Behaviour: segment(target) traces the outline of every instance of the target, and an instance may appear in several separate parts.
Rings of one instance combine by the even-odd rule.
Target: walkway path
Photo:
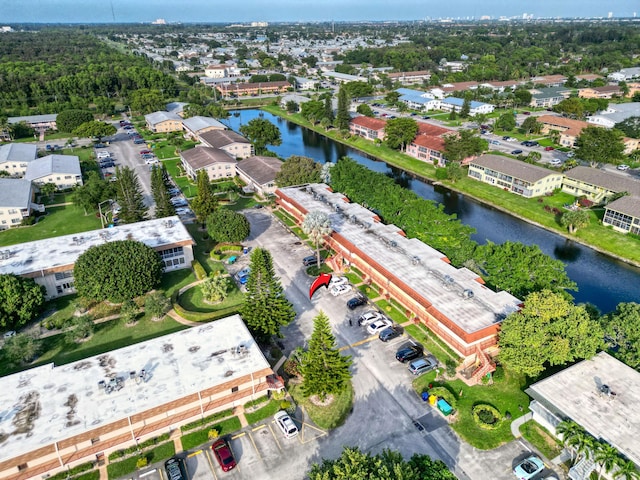
[[[520,426],[533,418],[532,412],[529,412],[524,415],[514,420],[511,424],[511,432],[514,438],[519,438],[523,435],[520,432]]]

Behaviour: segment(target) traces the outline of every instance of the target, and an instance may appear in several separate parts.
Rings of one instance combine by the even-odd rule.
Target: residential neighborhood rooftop
[[[147,123],[151,125],[155,125],[164,121],[171,120],[177,120],[181,121],[182,119],[177,113],[164,111],[158,111],[145,115],[145,119]]]
[[[37,146],[33,144],[17,143],[11,143],[0,146],[0,164],[13,161],[26,163],[35,160],[37,157]]]
[[[9,274],[24,275],[35,274],[58,267],[66,267],[74,264],[79,256],[92,246],[100,245],[110,241],[125,240],[135,240],[143,243],[153,248],[173,244],[193,244],[193,239],[177,216],[174,216],[129,224],[125,224],[110,228],[56,237],[8,246],[0,248],[0,274]]]
[[[219,121],[211,117],[197,116],[196,116],[183,120],[183,125],[193,132],[196,132],[202,129],[206,128],[213,127],[221,129],[227,129],[227,126],[223,124]]]
[[[10,178],[0,178],[0,206],[3,208],[26,208],[30,205],[32,198],[32,185],[29,180]],[[1,269],[2,260],[0,260],[0,267]]]
[[[32,181],[45,176],[57,173],[73,175],[81,175],[81,169],[78,155],[65,155],[51,154],[33,161],[28,164],[24,179]]]
[[[605,188],[613,192],[626,192],[633,196],[640,197],[640,181],[633,179],[621,174],[608,172],[594,168],[582,166],[578,166],[564,172],[565,177],[578,180],[589,183],[593,185]]]
[[[283,162],[278,158],[263,156],[253,156],[242,160],[242,161],[237,164],[236,168],[255,181],[258,185],[263,185],[274,181],[276,175],[281,169]]]
[[[8,123],[13,124],[23,122],[31,123],[44,122],[51,122],[56,121],[58,114],[45,114],[41,115],[20,116],[16,117],[8,117]]]
[[[202,146],[197,146],[197,147],[187,150],[181,153],[182,158],[195,170],[217,163],[237,163],[237,160],[225,151],[217,148]]]
[[[210,147],[219,148],[235,143],[249,144],[250,142],[243,136],[231,130],[210,130],[199,135],[200,139]]]
[[[560,175],[555,171],[539,166],[530,164],[510,158],[498,155],[485,154],[472,161],[472,164],[491,169],[531,183],[534,183],[551,175]]]
[[[48,364],[0,378],[0,430],[4,437],[0,454],[0,461],[19,455],[98,427],[220,384],[228,382],[270,367],[240,316],[234,315],[197,327],[191,328],[64,365]]]

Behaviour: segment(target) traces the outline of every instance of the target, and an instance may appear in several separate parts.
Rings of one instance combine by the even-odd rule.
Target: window
[[[68,278],[72,278],[73,276],[73,270],[67,270],[69,271],[55,273],[55,279],[59,281]]]
[[[92,445],[99,442],[100,441],[100,437],[94,437],[96,438],[92,438],[91,441]]]
[[[27,469],[28,467],[27,463],[24,463],[17,466],[18,470],[19,471],[23,471]]]
[[[234,386],[233,388],[232,386],[231,392],[234,393],[239,391],[239,387],[238,386]]]

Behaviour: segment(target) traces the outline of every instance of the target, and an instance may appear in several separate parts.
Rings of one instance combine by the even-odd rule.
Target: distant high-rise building
[[[166,24],[166,20],[162,18],[159,18],[152,22],[152,24],[157,25],[164,25]]]
[[[251,22],[251,27],[266,27],[269,25],[268,22]]]
[[[609,18],[609,19],[613,17],[613,12],[608,12],[608,14],[607,18]]]

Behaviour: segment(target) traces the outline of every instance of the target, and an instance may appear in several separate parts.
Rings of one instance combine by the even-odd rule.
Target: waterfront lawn
[[[101,224],[99,219],[94,212],[86,215],[81,207],[74,205],[68,205],[64,206],[46,208],[47,215],[36,224],[26,227],[19,227],[10,229],[0,232],[0,246],[5,246],[82,232],[93,230],[101,228]]]

